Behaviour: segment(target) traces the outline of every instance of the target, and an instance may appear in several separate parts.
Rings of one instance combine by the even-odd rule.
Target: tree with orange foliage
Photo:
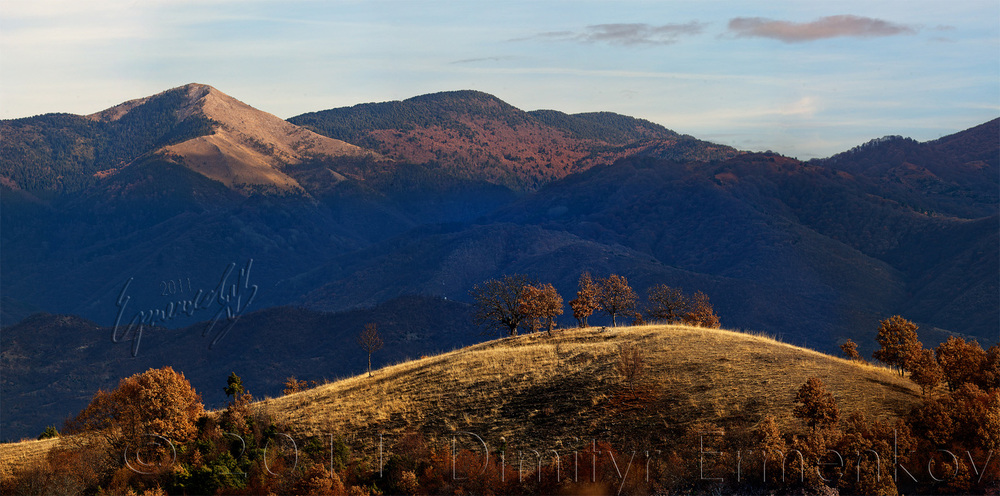
[[[563,313],[563,302],[562,298],[551,284],[546,283],[535,286],[531,285],[525,287],[521,294],[519,301],[519,310],[530,324],[532,332],[537,332],[543,323],[546,325],[549,335],[551,335],[555,324],[555,317]]]
[[[690,325],[711,328],[719,328],[721,324],[717,315],[716,315],[707,295],[700,291],[696,291],[692,297],[688,300],[688,309],[682,318],[685,324]]]
[[[634,310],[636,304],[637,296],[634,290],[629,286],[626,278],[612,273],[609,277],[598,281],[598,285],[599,289],[597,297],[597,301],[601,309],[612,317],[613,327],[617,327],[616,315]]]
[[[846,357],[851,360],[860,360],[861,357],[857,350],[857,343],[853,342],[853,340],[849,339],[839,347],[845,356]]]
[[[974,383],[976,378],[986,367],[988,360],[988,355],[975,340],[968,342],[959,337],[951,336],[936,348],[937,360],[943,370],[944,376],[951,391],[956,391],[965,383]]]
[[[205,412],[199,395],[184,376],[168,366],[160,369],[153,369],[122,379],[115,390],[108,392],[99,390],[88,405],[73,419],[66,422],[65,430],[72,434],[87,432],[97,434],[103,445],[98,448],[104,458],[95,469],[98,473],[108,474],[121,466],[121,457],[149,468],[161,466],[153,460],[160,456],[170,456],[165,443],[157,439],[165,439],[173,443],[183,443],[192,440],[197,432],[196,422]],[[92,451],[96,446],[80,442],[78,448]]]
[[[371,364],[371,355],[376,351],[383,347],[383,341],[377,329],[377,325],[374,323],[368,323],[357,339],[358,344],[367,352],[368,360],[368,371],[369,377],[372,377]]]
[[[114,428],[122,431],[122,435],[130,440],[136,440],[147,434],[161,435],[176,441],[184,442],[190,440],[196,432],[196,421],[204,411],[200,396],[184,376],[168,366],[160,369],[151,369],[121,380],[117,388],[110,392],[98,391],[89,405],[68,424],[70,432],[96,431]]]
[[[798,418],[802,418],[815,431],[818,426],[834,425],[839,420],[839,412],[832,394],[827,391],[822,380],[811,376],[799,389],[795,398],[795,402],[800,404],[793,408],[793,415]]]
[[[599,290],[598,286],[594,283],[589,272],[584,272],[579,279],[579,289],[577,293],[577,297],[569,302],[574,316],[578,321],[580,327],[588,327],[587,320],[592,313],[599,308],[597,301],[597,297]]]
[[[938,363],[932,351],[927,349],[922,349],[917,358],[911,362],[911,380],[921,387],[923,395],[926,397],[929,391],[933,389],[944,377],[943,369]]]
[[[880,348],[873,353],[873,358],[891,366],[897,367],[901,376],[909,369],[911,361],[916,358],[923,347],[916,333],[917,327],[914,323],[898,315],[895,315],[880,322],[879,330],[876,338]]]

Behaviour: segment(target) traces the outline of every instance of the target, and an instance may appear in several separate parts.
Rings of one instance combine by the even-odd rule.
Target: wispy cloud
[[[517,57],[511,56],[490,56],[484,57],[472,58],[457,60],[450,62],[450,64],[466,64],[484,62],[495,62],[508,61],[517,59]]]
[[[694,21],[682,24],[674,24],[654,25],[643,23],[623,23],[590,25],[579,31],[558,31],[541,33],[533,37],[555,41],[570,41],[590,43],[604,43],[627,46],[636,45],[667,45],[677,43],[682,36],[691,36],[699,34],[704,30],[705,24]]]
[[[917,32],[916,28],[879,19],[850,15],[840,15],[821,18],[813,22],[799,23],[755,17],[751,18],[743,17],[731,19],[728,28],[739,37],[758,37],[771,38],[790,43],[811,41],[837,37],[859,37],[863,38],[913,34]]]

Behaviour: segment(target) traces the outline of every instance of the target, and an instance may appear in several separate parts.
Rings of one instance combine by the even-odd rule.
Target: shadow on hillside
[[[877,384],[890,389],[897,392],[916,397],[917,395],[909,388],[904,387],[898,384],[896,384],[870,377],[866,377],[865,380],[869,382]]]

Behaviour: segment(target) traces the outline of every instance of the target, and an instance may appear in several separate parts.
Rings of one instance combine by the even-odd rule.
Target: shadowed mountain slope
[[[9,440],[36,436],[48,425],[61,426],[64,419],[79,412],[98,389],[112,390],[122,377],[168,365],[184,372],[209,408],[223,405],[226,398],[222,390],[229,373],[236,371],[244,380],[244,384],[257,396],[279,396],[288,377],[292,376],[305,381],[323,381],[356,374],[364,370],[368,359],[355,339],[367,323],[376,323],[386,346],[371,357],[376,367],[458,348],[483,340],[472,328],[469,305],[427,297],[403,296],[374,307],[333,314],[290,307],[277,307],[252,312],[240,318],[232,328],[215,346],[208,347],[220,324],[207,336],[203,336],[208,321],[179,329],[145,328],[135,357],[131,355],[134,334],[125,335],[123,326],[118,344],[111,341],[112,329],[74,316],[35,314],[13,326],[4,327],[0,341],[2,349],[3,438]]]

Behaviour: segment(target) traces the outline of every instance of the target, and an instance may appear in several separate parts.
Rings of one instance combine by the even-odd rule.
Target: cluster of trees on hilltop
[[[619,317],[632,318],[632,324],[644,324],[647,320],[671,324],[678,323],[697,326],[719,328],[720,322],[706,295],[699,291],[689,296],[679,289],[660,284],[649,288],[646,307],[640,309],[638,296],[624,276],[612,274],[605,278],[595,279],[586,271],[581,275],[577,295],[569,304],[580,327],[587,327],[589,317],[599,310],[611,318],[613,326],[617,326]],[[555,318],[563,314],[563,299],[551,284],[541,284],[526,276],[515,274],[489,280],[474,287],[470,293],[475,303],[474,323],[490,330],[498,330],[509,336],[517,335],[519,329],[523,328],[531,332],[538,332],[543,326],[551,334],[555,326]]]

